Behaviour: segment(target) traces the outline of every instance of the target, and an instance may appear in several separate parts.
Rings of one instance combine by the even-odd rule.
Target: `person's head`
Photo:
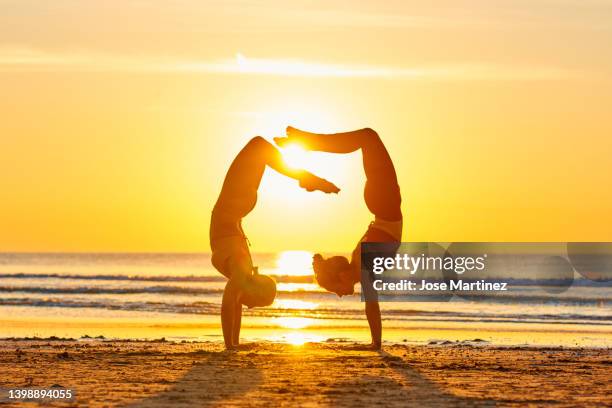
[[[266,275],[255,274],[255,275],[249,277],[243,288],[242,295],[240,299],[241,303],[250,308],[255,307],[264,307],[272,304],[276,295],[276,282],[270,277]]]
[[[354,281],[352,277],[350,264],[347,258],[340,256],[335,256],[325,259],[319,254],[315,254],[313,258],[313,268],[317,282],[320,286],[329,291],[335,293],[339,296],[350,295],[354,293]]]

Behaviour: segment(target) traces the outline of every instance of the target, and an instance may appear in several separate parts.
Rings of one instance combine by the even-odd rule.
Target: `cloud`
[[[164,73],[177,74],[186,73],[283,76],[297,77],[344,78],[421,79],[444,80],[550,80],[563,79],[572,76],[571,72],[562,68],[535,66],[514,66],[484,63],[461,63],[436,66],[421,66],[407,67],[325,63],[295,59],[271,59],[251,58],[238,53],[234,58],[221,60],[207,60],[161,57],[115,55],[84,52],[68,53],[47,52],[27,49],[0,49],[0,71],[71,71]]]

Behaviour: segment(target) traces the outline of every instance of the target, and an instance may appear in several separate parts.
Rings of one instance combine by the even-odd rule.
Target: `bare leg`
[[[257,191],[266,166],[268,166],[281,174],[299,181],[300,186],[310,191],[319,190],[328,193],[340,191],[335,185],[303,169],[295,169],[286,165],[281,154],[276,147],[261,137],[257,136],[250,140],[247,144],[239,153],[234,160],[227,173],[222,192],[226,191],[231,193],[232,196],[238,196],[243,195],[247,192]]]
[[[319,134],[307,132],[290,127],[287,127],[287,138],[275,138],[275,142],[280,146],[295,143],[301,143],[306,149],[332,153],[349,153],[361,149],[362,153],[364,171],[367,179],[364,194],[366,204],[373,214],[387,220],[398,220],[402,218],[400,206],[401,198],[395,168],[387,150],[377,133],[373,130],[368,128],[354,131],[332,134]]]
[[[378,171],[385,171],[387,177],[392,177],[396,182],[396,177],[394,167],[390,157],[385,147],[377,133],[374,130],[367,128],[354,131],[331,134],[322,134],[312,133],[296,129],[292,127],[287,127],[287,138],[275,138],[275,141],[280,147],[294,142],[303,144],[305,148],[309,150],[343,154],[353,152],[360,149],[362,150],[364,169],[367,177],[376,176]]]
[[[254,160],[260,161],[261,165],[265,166],[266,165],[283,175],[298,180],[304,176],[305,170],[291,168],[285,165],[282,155],[277,148],[263,138],[258,136],[250,140],[243,151],[253,150],[255,154],[251,156]]]
[[[289,126],[287,129],[287,138],[274,138],[275,142],[281,147],[287,144],[294,143],[299,143],[304,145],[303,147],[309,150],[343,154],[353,152],[361,148],[367,144],[368,133],[374,132],[369,129],[363,129],[354,131],[332,134],[320,134],[303,131]]]

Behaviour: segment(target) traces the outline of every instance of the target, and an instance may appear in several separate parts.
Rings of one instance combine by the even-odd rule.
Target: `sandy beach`
[[[237,352],[225,352],[219,342],[176,343],[164,341],[107,341],[99,339],[64,340],[58,339],[0,340],[0,388],[62,386],[75,392],[76,398],[72,402],[52,403],[44,406],[120,406],[139,407],[196,406],[335,406],[343,407],[402,406],[521,406],[527,404],[565,406],[601,406],[609,403],[612,390],[610,375],[612,356],[609,349],[508,347],[480,345],[478,341],[427,345],[387,345],[382,352],[366,351],[357,343],[332,341],[295,346],[271,342],[247,343]],[[4,403],[8,406],[38,406],[37,402]]]

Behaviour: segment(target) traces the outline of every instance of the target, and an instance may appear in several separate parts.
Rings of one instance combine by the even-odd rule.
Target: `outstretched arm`
[[[365,310],[370,329],[372,340],[372,347],[376,349],[380,349],[382,344],[382,326],[380,309],[378,301],[365,301]]]
[[[239,346],[240,340],[239,342],[240,336],[241,324],[242,310],[243,308],[241,303],[239,302],[234,312],[235,312],[233,324],[233,336],[232,340],[233,344],[234,347]]]
[[[252,269],[252,264],[248,253],[241,256],[234,255],[226,261],[227,274],[230,278],[224,289],[221,308],[221,321],[225,345],[227,349],[231,349],[239,343],[239,338],[242,309],[241,298],[242,288],[244,287],[245,281],[250,274]]]
[[[221,311],[221,318],[222,328],[225,345],[228,350],[233,349],[236,340],[234,335],[235,331],[235,323],[237,311],[241,306],[239,302],[239,296],[240,292],[238,284],[234,280],[230,279],[225,287],[222,300]]]
[[[378,299],[378,294],[373,285],[373,275],[361,267],[361,241],[354,250],[351,257],[351,270],[354,274],[353,278],[355,282],[360,281],[361,285],[362,299],[365,300],[365,311],[369,326],[372,340],[371,347],[377,350],[381,349],[382,341],[382,329],[381,314]]]

